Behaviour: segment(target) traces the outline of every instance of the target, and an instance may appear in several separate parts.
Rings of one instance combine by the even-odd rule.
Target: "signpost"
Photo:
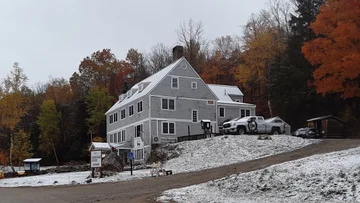
[[[131,175],[133,175],[133,169],[132,164],[134,157],[134,156],[133,152],[129,152],[129,157],[131,169]]]
[[[101,151],[91,151],[91,162],[92,174],[92,178],[94,178],[94,172],[95,168],[101,168],[102,166],[102,155]]]

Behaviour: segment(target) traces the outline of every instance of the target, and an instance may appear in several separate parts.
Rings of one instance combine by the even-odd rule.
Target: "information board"
[[[101,151],[91,151],[91,166],[92,168],[101,167],[102,163],[101,161],[102,159]]]

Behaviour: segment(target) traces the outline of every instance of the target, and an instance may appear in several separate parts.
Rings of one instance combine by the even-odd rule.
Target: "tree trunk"
[[[58,157],[56,151],[55,146],[53,142],[54,141],[51,141],[53,148],[54,153],[58,166],[60,165],[59,162]]]
[[[14,173],[15,173],[15,170],[12,163],[12,157],[13,153],[12,155],[13,151],[12,153],[13,149],[13,133],[10,133],[10,148],[9,159],[11,168]]]

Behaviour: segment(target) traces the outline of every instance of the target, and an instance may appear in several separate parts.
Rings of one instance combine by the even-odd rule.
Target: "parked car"
[[[320,131],[320,130],[314,128],[310,128],[306,127],[307,128],[301,128],[296,130],[292,135],[297,137],[308,138],[321,138],[323,137],[321,132]]]
[[[284,124],[280,123],[281,124],[277,123],[266,122],[263,116],[248,116],[247,117],[239,118],[234,119],[230,121],[224,123],[223,126],[224,133],[229,133],[233,134],[234,133],[242,135],[243,134],[250,133],[271,134],[277,134],[284,133],[285,129]]]

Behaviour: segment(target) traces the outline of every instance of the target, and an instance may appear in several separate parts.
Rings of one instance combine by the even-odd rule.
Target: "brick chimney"
[[[182,46],[178,45],[174,47],[173,50],[173,61],[175,61],[180,58],[184,56],[184,50]]]

